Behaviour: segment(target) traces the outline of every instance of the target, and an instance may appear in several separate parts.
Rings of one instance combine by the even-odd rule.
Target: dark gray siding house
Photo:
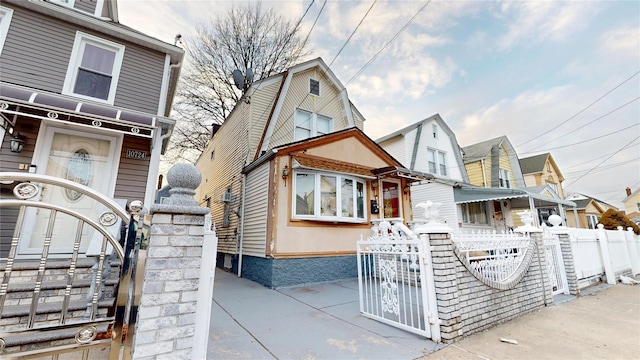
[[[119,23],[115,1],[61,0],[38,1],[3,0],[0,4],[0,172],[31,172],[64,178],[80,183],[115,199],[140,200],[148,207],[153,203],[159,160],[175,123],[169,116],[184,54],[183,49],[145,35]],[[17,212],[4,208],[0,215],[0,259],[6,257],[15,225]],[[55,203],[72,203],[77,200],[67,194],[44,193]],[[0,185],[1,198],[10,198],[14,184],[6,181]],[[29,253],[31,244],[19,245],[20,252]],[[22,143],[21,149],[10,147],[17,141]]]

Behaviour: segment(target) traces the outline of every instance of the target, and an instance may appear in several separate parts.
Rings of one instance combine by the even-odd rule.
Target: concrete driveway
[[[437,344],[419,336],[364,317],[359,314],[358,290],[357,279],[272,290],[232,274],[218,270],[216,274],[207,359],[398,359],[402,360],[429,359],[640,359],[640,285],[602,285],[585,290],[580,298],[557,296],[556,301],[568,300],[559,304],[542,309],[476,334],[450,345]],[[518,345],[501,342],[500,338],[516,340]]]

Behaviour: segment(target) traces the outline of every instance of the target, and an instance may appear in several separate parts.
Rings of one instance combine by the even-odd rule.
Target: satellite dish
[[[244,77],[239,69],[235,69],[232,74],[235,86],[239,89],[242,90],[244,90]]]
[[[251,68],[247,68],[246,71],[246,83],[249,84],[253,82],[254,75],[252,70]]]

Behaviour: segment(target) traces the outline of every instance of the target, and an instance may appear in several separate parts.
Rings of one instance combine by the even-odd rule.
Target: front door
[[[402,216],[401,210],[400,181],[383,180],[382,183],[383,205],[383,218],[398,218]]]
[[[117,167],[117,151],[119,147],[119,140],[116,136],[97,135],[51,127],[44,129],[44,138],[39,154],[43,154],[37,159],[37,172],[73,181],[91,188],[108,196],[113,196]],[[97,220],[100,209],[95,201],[75,191],[61,187],[46,187],[42,187],[41,201],[68,208]],[[20,249],[22,254],[37,254],[41,253],[51,213],[48,209],[30,209],[31,213],[27,213],[26,220],[28,225],[21,240]],[[68,215],[58,213],[52,232],[50,253],[71,253],[74,242],[78,220]],[[82,228],[82,239],[80,245],[80,253],[85,250],[93,234],[93,230],[88,225]]]

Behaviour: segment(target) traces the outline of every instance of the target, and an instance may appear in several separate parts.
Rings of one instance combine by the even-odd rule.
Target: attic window
[[[319,81],[312,79],[310,79],[309,88],[311,89],[309,90],[311,94],[316,96],[320,96],[320,85]]]

